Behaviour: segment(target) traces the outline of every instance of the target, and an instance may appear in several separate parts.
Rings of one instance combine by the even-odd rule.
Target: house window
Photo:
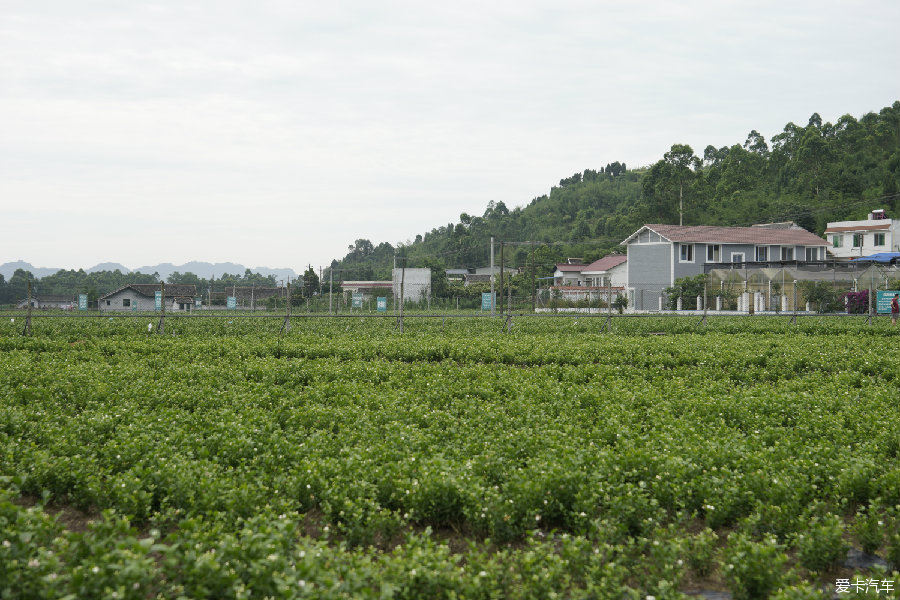
[[[875,233],[874,236],[874,246],[884,246],[885,244],[885,234],[883,233]]]
[[[131,300],[128,298],[124,298],[122,302],[122,306],[125,307],[130,307],[131,303]]]
[[[794,261],[794,247],[781,247],[781,261]]]
[[[806,261],[815,261],[819,260],[819,253],[817,247],[806,247],[805,250]]]
[[[694,262],[694,244],[680,244],[680,262]]]
[[[107,306],[111,306],[111,302],[110,300],[106,300],[106,304]]]
[[[734,264],[740,264],[744,263],[745,259],[745,254],[743,253],[731,253],[731,262]]]
[[[857,248],[857,247],[861,248],[863,245],[863,238],[864,238],[863,234],[853,234],[852,239],[852,247]]]
[[[716,244],[707,244],[707,262],[712,262],[716,263],[721,262],[721,249],[720,245]]]
[[[843,243],[843,236],[841,235],[833,235],[832,237],[833,247],[836,248],[841,248]]]
[[[757,246],[755,250],[755,262],[768,262],[768,247],[764,246]]]

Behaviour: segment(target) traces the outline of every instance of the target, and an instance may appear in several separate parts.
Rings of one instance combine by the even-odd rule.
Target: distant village
[[[550,298],[569,304],[603,302],[608,306],[616,299],[629,311],[662,311],[671,308],[671,290],[678,280],[705,275],[704,297],[676,298],[675,309],[756,311],[809,310],[797,287],[804,282],[827,282],[849,291],[883,289],[900,275],[896,264],[900,259],[900,219],[892,219],[883,209],[872,210],[865,220],[828,222],[824,239],[790,222],[762,224],[749,227],[695,226],[645,224],[622,242],[625,254],[611,254],[588,264],[575,257],[556,265],[553,275],[542,279],[540,288]],[[128,284],[97,299],[99,311],[158,311],[163,303],[168,311],[189,311],[211,307],[253,309],[284,305],[289,291],[283,287],[238,287],[218,293],[223,298],[201,298],[195,285]],[[356,301],[390,297],[394,300],[417,301],[431,297],[432,273],[429,268],[394,269],[392,281],[341,281],[341,292]],[[445,278],[465,285],[498,283],[498,279],[513,273],[508,267],[492,266],[445,270]],[[79,309],[79,297],[35,295],[30,299],[32,308]],[[24,309],[30,300],[24,299],[18,306]]]

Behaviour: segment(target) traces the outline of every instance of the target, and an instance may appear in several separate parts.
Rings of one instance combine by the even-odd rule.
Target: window
[[[806,247],[805,250],[806,261],[815,261],[819,260],[819,252],[817,247]]]
[[[734,264],[740,264],[744,262],[745,258],[745,257],[744,253],[731,253],[731,262]]]
[[[874,236],[874,245],[877,246],[884,246],[885,244],[885,234],[883,233],[875,233]]]
[[[125,307],[130,307],[131,303],[131,300],[128,298],[124,298],[122,302],[122,306]]]
[[[680,244],[680,262],[694,262],[694,244]]]
[[[720,245],[716,244],[707,244],[707,262],[712,262],[716,263],[721,262],[721,250]]]
[[[852,234],[852,247],[857,248],[857,247],[861,248],[863,245],[863,238],[864,238],[863,234]]]
[[[768,247],[764,246],[757,246],[755,250],[755,262],[768,262]]]
[[[111,302],[110,300],[106,300],[106,304],[107,306],[111,306]]]
[[[843,244],[843,236],[841,235],[833,235],[832,237],[833,247],[836,248],[841,248]]]
[[[794,247],[781,247],[781,261],[794,261]]]

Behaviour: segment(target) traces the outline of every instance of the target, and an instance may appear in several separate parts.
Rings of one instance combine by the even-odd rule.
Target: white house
[[[427,268],[393,268],[392,285],[393,297],[398,300],[401,293],[401,284],[403,288],[403,296],[406,301],[418,301],[430,298],[431,294],[431,269]]]
[[[649,224],[642,227],[621,243],[627,247],[627,283],[630,299],[629,305],[638,310],[658,310],[663,291],[678,279],[702,274],[712,265],[742,266],[748,263],[754,267],[825,261],[827,244],[825,240],[800,227],[779,225],[745,227],[685,226],[662,224]]]
[[[889,219],[883,210],[873,210],[865,220],[829,222],[825,231],[826,238],[829,243],[829,253],[834,257],[840,259],[850,259],[882,252],[892,252],[900,250],[900,219]]]
[[[581,274],[586,286],[589,286],[621,288],[626,286],[627,280],[627,256],[619,254],[610,254],[584,267]]]
[[[555,286],[583,286],[582,273],[582,269],[587,265],[579,264],[561,263],[556,265],[553,278]]]
[[[161,290],[159,284],[129,284],[98,299],[99,311],[155,311],[155,293]],[[172,284],[165,286],[165,294],[164,301],[167,311],[192,310],[197,293],[195,284]]]
[[[31,297],[31,304],[32,308],[44,309],[55,308],[67,310],[71,310],[78,307],[78,300],[77,296],[69,295],[36,295]],[[20,301],[17,305],[18,310],[28,307],[28,300],[27,298]]]

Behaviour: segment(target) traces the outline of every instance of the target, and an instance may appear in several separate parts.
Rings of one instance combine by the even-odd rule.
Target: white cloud
[[[461,212],[480,213],[490,199],[523,205],[565,176],[619,159],[634,167],[654,162],[674,143],[690,143],[695,149],[740,143],[752,128],[771,138],[790,120],[803,124],[813,111],[827,119],[879,109],[900,97],[899,43],[891,28],[900,20],[900,7],[892,2],[693,2],[503,2],[499,3],[303,2],[6,2],[0,26],[0,127],[0,192],[10,233],[0,243],[0,261],[21,257],[42,264],[78,267],[109,259],[132,265],[168,260],[230,260],[247,264],[326,264],[358,237],[395,243],[456,219]]]

